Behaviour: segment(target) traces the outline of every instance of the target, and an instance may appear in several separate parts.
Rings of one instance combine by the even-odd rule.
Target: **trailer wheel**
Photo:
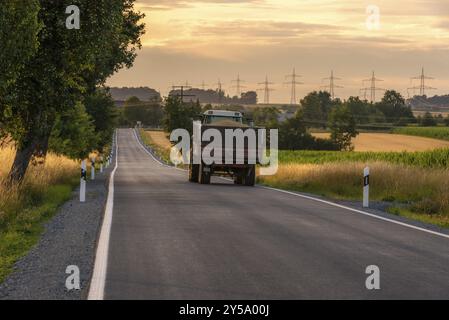
[[[199,183],[202,184],[210,184],[211,178],[211,168],[204,165],[205,164],[200,164],[202,165],[199,165]]]
[[[255,175],[256,170],[255,166],[251,166],[251,167],[245,170],[244,178],[244,182],[245,186],[254,186],[256,181],[256,173]]]
[[[189,169],[189,181],[194,183],[198,183],[199,181],[199,167],[201,167],[197,164],[190,164]]]
[[[242,185],[243,184],[244,176],[244,170],[237,170],[239,171],[234,171],[234,184],[238,185]]]

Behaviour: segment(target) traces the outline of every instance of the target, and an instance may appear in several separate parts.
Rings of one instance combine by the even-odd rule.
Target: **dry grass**
[[[15,152],[13,148],[2,148],[0,152],[0,283],[13,269],[14,263],[28,252],[38,241],[43,231],[43,223],[54,215],[60,205],[71,198],[73,187],[79,183],[79,166],[76,162],[63,157],[49,154],[44,164],[30,165],[23,183],[12,187],[6,187],[5,180],[11,167]]]
[[[393,152],[410,151],[408,152],[419,151],[428,151],[436,149],[449,147],[449,141],[445,141],[422,137],[383,133],[362,133],[352,140],[356,151]],[[330,133],[314,133],[313,136],[320,138],[330,138]]]
[[[140,134],[145,144],[151,147],[161,159],[168,163],[170,162],[170,157],[172,145],[167,135],[164,131],[148,131],[140,130]]]
[[[170,151],[172,146],[171,142],[170,142],[166,133],[162,131],[145,131],[145,134],[150,138],[153,143],[164,149],[168,151]]]
[[[28,190],[45,190],[48,186],[66,182],[68,178],[73,178],[73,175],[79,171],[79,166],[76,162],[60,156],[49,154],[44,164],[30,165],[23,183],[19,186],[15,186],[11,188],[6,188],[5,184],[5,180],[10,169],[14,158],[15,152],[13,148],[8,147],[6,148],[0,149],[0,217],[5,210],[5,206],[18,206],[25,195],[21,191]]]
[[[399,204],[400,210],[396,210],[395,213],[416,218],[422,217],[423,221],[430,222],[449,227],[449,170],[435,169],[425,169],[395,165],[379,162],[370,164],[371,171],[370,196],[372,200],[389,201]],[[275,176],[259,177],[261,183],[280,188],[313,193],[336,199],[357,200],[362,201],[362,175],[363,169],[366,165],[362,163],[340,163],[336,164],[310,165],[294,164],[281,165],[278,172]]]

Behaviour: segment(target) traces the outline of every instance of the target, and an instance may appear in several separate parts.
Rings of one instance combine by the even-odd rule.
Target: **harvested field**
[[[411,152],[416,151],[428,151],[441,148],[449,148],[449,141],[445,141],[429,138],[396,134],[380,133],[361,133],[352,141],[355,147],[355,151],[395,152],[407,151]],[[320,138],[330,138],[330,133],[314,133],[313,136]]]

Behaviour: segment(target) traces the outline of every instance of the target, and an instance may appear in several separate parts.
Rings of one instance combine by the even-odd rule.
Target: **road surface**
[[[297,196],[257,187],[234,186],[220,179],[213,179],[213,185],[202,185],[189,183],[185,172],[162,166],[151,158],[139,144],[131,129],[118,131],[118,168],[115,175],[114,203],[108,252],[104,299],[382,299],[449,298],[449,239]],[[365,284],[367,276],[366,267],[374,264],[380,268],[380,290],[367,290]]]

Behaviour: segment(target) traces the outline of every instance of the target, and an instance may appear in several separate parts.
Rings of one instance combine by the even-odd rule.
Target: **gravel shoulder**
[[[86,203],[79,203],[79,189],[74,191],[72,199],[61,206],[56,214],[45,226],[45,230],[38,244],[23,258],[15,264],[15,271],[0,286],[0,299],[11,300],[73,300],[86,299],[93,270],[98,233],[101,226],[107,194],[107,183],[113,166],[111,166],[101,174],[97,173],[96,181],[88,181],[87,186]],[[77,266],[80,271],[80,290],[67,291],[65,284],[66,278],[71,275],[66,273],[67,266]]]

